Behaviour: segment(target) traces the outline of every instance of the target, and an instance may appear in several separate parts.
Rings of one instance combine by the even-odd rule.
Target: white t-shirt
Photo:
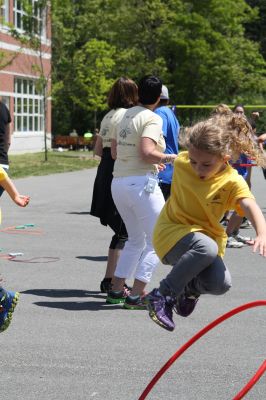
[[[117,109],[113,109],[108,112],[104,117],[101,123],[99,135],[101,136],[102,140],[102,144],[103,148],[106,147],[111,147],[111,143],[112,137],[111,128],[112,124],[117,124],[122,118],[127,109],[124,108],[119,108]]]
[[[147,137],[152,139],[157,144],[155,148],[159,151],[164,152],[165,148],[165,143],[162,128],[162,119],[152,111],[142,106],[136,106],[127,110],[118,124],[113,127],[113,136],[117,143],[117,158],[114,167],[113,177],[135,176],[146,175],[146,173],[155,169],[152,164],[150,164],[142,160],[139,149],[140,142],[142,137]]]

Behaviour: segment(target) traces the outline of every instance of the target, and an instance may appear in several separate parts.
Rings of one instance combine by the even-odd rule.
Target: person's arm
[[[258,205],[254,199],[247,198],[239,199],[239,203],[244,212],[246,217],[250,220],[255,230],[257,235],[254,241],[253,248],[253,252],[259,251],[259,254],[266,257],[266,224],[264,216],[261,210]]]
[[[260,151],[264,151],[264,143],[266,140],[266,133],[262,134],[256,138],[260,149],[262,150]]]
[[[116,139],[112,139],[111,142],[111,155],[114,160],[116,160],[117,156],[117,143]]]
[[[24,207],[28,205],[30,198],[29,196],[20,195],[17,190],[14,184],[8,176],[6,176],[2,181],[1,179],[0,184],[5,190],[13,201],[19,206]]]
[[[102,157],[102,152],[103,148],[102,141],[102,137],[98,135],[97,136],[96,141],[93,152],[94,152],[94,155],[96,155],[100,157]]]
[[[178,156],[175,154],[166,154],[161,152],[156,149],[156,142],[153,140],[147,137],[142,137],[140,141],[140,145],[139,149],[142,160],[148,163],[155,164],[162,164],[173,163],[175,159]]]
[[[11,144],[11,134],[10,123],[8,123],[5,128],[5,132],[4,141],[5,150],[7,153]]]
[[[247,175],[245,179],[250,189],[251,189],[251,179],[252,167],[247,167]]]

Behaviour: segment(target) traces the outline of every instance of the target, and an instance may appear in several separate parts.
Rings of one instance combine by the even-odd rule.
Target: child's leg
[[[164,262],[168,264],[172,264],[173,266],[172,270],[160,284],[159,291],[164,295],[172,295],[179,296],[184,290],[186,286],[190,281],[201,273],[206,268],[212,264],[217,257],[218,247],[216,242],[206,235],[200,232],[195,232],[187,235],[180,240],[168,253],[164,258]]]
[[[197,276],[193,280],[189,282],[187,286],[187,290],[188,294],[191,293],[206,294],[221,295],[228,291],[232,286],[230,273],[220,256],[217,256],[213,263],[206,268]]]
[[[175,325],[173,319],[173,308],[180,316],[189,316],[194,309],[197,302],[197,297],[201,294],[197,289],[199,288],[193,286],[193,293],[188,294],[186,292],[186,288],[189,283],[203,271],[214,262],[217,257],[218,249],[216,242],[201,232],[195,232],[187,235],[183,238],[168,252],[163,261],[168,264],[173,264],[172,270],[160,284],[159,290],[155,289],[147,296],[145,300],[150,316],[157,324],[170,331],[174,330]],[[194,295],[191,300],[190,294]]]
[[[243,217],[240,216],[235,212],[234,211],[230,218],[227,227],[226,232],[228,236],[229,237],[233,235],[236,231],[238,231],[243,220]]]

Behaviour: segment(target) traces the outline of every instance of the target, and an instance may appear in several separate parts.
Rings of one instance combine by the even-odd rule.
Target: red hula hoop
[[[266,359],[261,365],[259,369],[258,369],[256,373],[251,379],[245,386],[233,399],[234,400],[241,400],[249,390],[253,387],[263,374],[266,370]]]
[[[241,163],[233,163],[235,164],[231,164],[231,166],[236,167],[254,167],[258,165],[256,164],[249,164],[245,163],[247,164]]]
[[[244,311],[248,309],[260,306],[266,306],[266,300],[260,300],[248,303],[235,308],[219,317],[206,326],[197,333],[188,341],[182,346],[179,349],[165,364],[158,372],[147,386],[141,395],[138,400],[144,400],[160,378],[175,361],[193,344],[208,332],[221,323],[235,315]],[[244,396],[255,384],[266,370],[266,359],[256,373],[248,383],[237,395],[233,400],[241,400]]]

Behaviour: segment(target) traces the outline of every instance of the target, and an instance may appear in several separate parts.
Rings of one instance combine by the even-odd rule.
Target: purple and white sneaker
[[[175,327],[175,323],[173,321],[173,308],[176,300],[171,298],[169,299],[165,296],[160,293],[158,289],[154,288],[144,299],[144,302],[149,312],[149,315],[152,320],[160,326],[169,331],[173,331]]]

